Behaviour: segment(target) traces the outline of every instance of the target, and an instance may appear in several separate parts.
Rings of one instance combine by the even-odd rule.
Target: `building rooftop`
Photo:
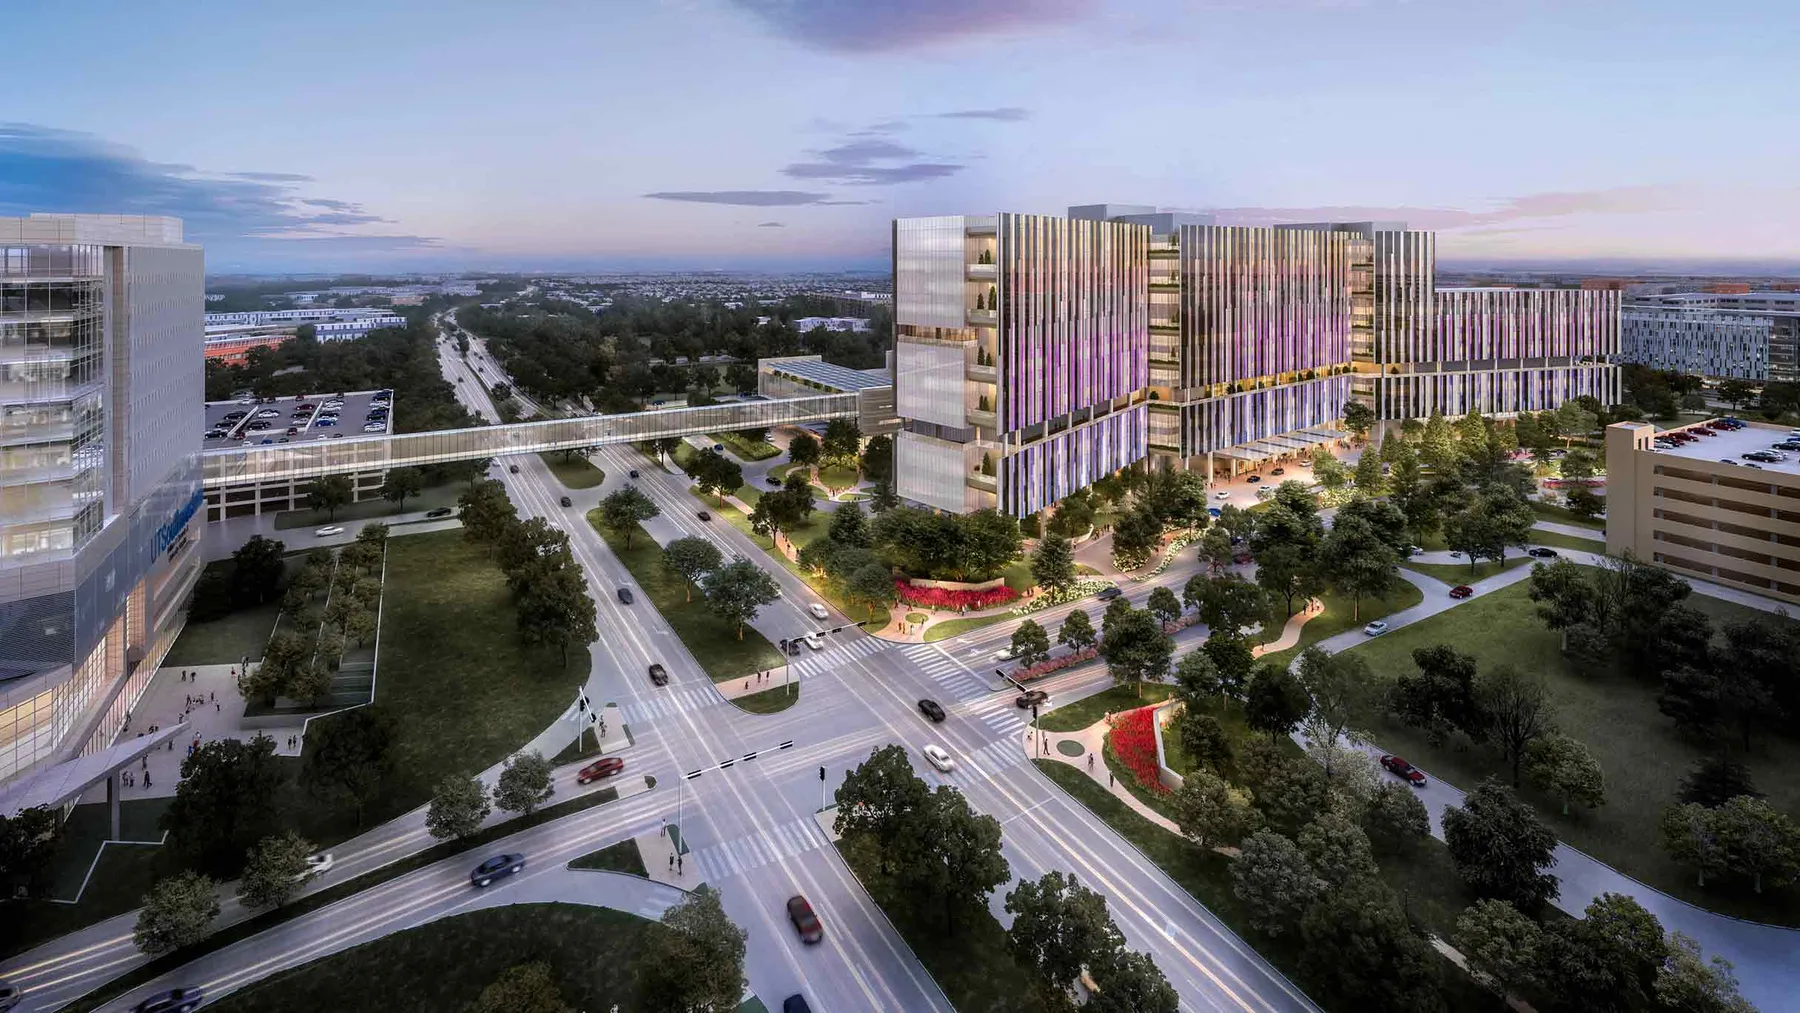
[[[1660,455],[1733,464],[1742,467],[1755,463],[1760,470],[1800,476],[1800,452],[1781,452],[1789,459],[1778,463],[1752,462],[1743,461],[1741,455],[1752,451],[1769,450],[1773,444],[1783,442],[1789,430],[1775,427],[1766,428],[1752,425],[1740,430],[1713,430],[1717,435],[1713,437],[1699,437],[1696,441],[1677,445],[1676,449],[1653,451]],[[1668,430],[1658,429],[1659,434]],[[1687,429],[1696,427],[1677,427]]]
[[[893,379],[882,370],[859,370],[817,360],[797,359],[785,359],[768,364],[775,371],[828,386],[842,392],[850,392],[893,385]]]
[[[25,217],[0,218],[0,242],[25,243],[71,243],[105,245],[181,245],[184,241],[182,220],[174,217],[134,215],[35,213]]]
[[[202,450],[212,450],[240,447],[247,440],[255,446],[263,441],[301,443],[331,439],[381,435],[392,432],[393,403],[391,399],[383,433],[364,433],[362,429],[372,405],[375,391],[329,393],[283,397],[261,402],[253,398],[205,403],[206,422],[204,432],[211,432],[220,427],[227,429],[227,436],[203,439]],[[324,401],[339,398],[345,403],[338,411],[339,419],[334,425],[319,425],[318,420]],[[253,431],[247,427],[256,422],[267,422],[267,428]],[[225,415],[243,411],[244,417],[227,422]],[[266,410],[276,412],[273,417],[258,419],[257,414]],[[295,412],[295,405],[312,404],[312,409]],[[291,435],[286,432],[290,427],[297,431]]]

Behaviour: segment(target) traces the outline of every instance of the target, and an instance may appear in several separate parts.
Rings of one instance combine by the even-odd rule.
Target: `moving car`
[[[510,853],[492,857],[479,864],[470,874],[471,883],[480,889],[487,886],[493,881],[517,873],[525,867],[526,860],[524,854]]]
[[[328,537],[343,534],[345,530],[342,526],[328,525],[315,531],[315,537]]]
[[[710,522],[712,518],[711,514],[708,511],[702,510],[696,513],[698,519],[704,522]]]
[[[519,466],[515,464],[509,466],[509,472],[513,474],[518,474],[520,471]]]
[[[441,507],[430,510],[425,514],[426,518],[438,518],[450,516],[454,513],[453,509],[449,507]]]
[[[920,699],[917,705],[920,711],[928,718],[935,723],[945,721],[946,714],[942,706],[932,699]]]
[[[1384,755],[1380,757],[1380,762],[1383,767],[1417,787],[1422,787],[1426,785],[1427,779],[1423,772],[1402,758],[1394,755]]]
[[[1558,558],[1558,553],[1553,549],[1542,547],[1531,547],[1526,550],[1526,555],[1536,558]]]
[[[1224,500],[1229,499],[1230,493],[1226,490],[1220,490],[1214,494],[1215,498],[1219,500]]]
[[[715,443],[712,447],[712,450],[716,453],[724,453],[724,448],[722,444]]]
[[[619,603],[626,605],[634,604],[634,596],[629,588],[619,587],[616,592]]]
[[[1120,588],[1115,585],[1103,589],[1095,595],[1098,601],[1109,601],[1120,596],[1123,592]]]
[[[1042,690],[1029,690],[1016,698],[1016,706],[1021,709],[1027,709],[1047,703],[1049,699],[1049,694]]]
[[[572,507],[572,498],[566,495],[562,495],[559,500],[561,506],[565,508]]]
[[[803,995],[799,994],[790,995],[783,1003],[782,1013],[811,1013],[811,1009]]]
[[[807,609],[810,614],[816,618],[821,620],[825,620],[829,618],[829,614],[826,608],[823,604],[816,602],[808,603]]]
[[[1011,661],[1016,657],[1014,649],[1010,646],[1006,646],[995,652],[992,656],[991,660],[997,663]]]
[[[305,860],[307,869],[295,879],[302,881],[314,876],[323,875],[334,867],[335,859],[333,854],[327,852],[308,856]]]
[[[1261,476],[1257,475],[1251,475],[1246,479],[1246,483],[1250,484],[1254,484],[1262,482]]]
[[[667,685],[669,678],[665,668],[659,663],[653,663],[648,668],[648,674],[654,685],[661,686]]]
[[[786,906],[788,915],[803,942],[809,944],[814,944],[822,941],[823,933],[821,922],[804,896],[796,895],[788,899]]]
[[[1376,620],[1364,626],[1363,631],[1366,635],[1371,637],[1380,635],[1388,631],[1388,624],[1384,621]]]
[[[577,778],[578,784],[584,785],[601,778],[616,775],[624,770],[625,762],[621,757],[604,757],[582,768],[578,773]]]
[[[1285,474],[1285,468],[1279,466],[1272,469],[1271,474],[1273,476],[1281,476]]]
[[[4,981],[0,981],[0,1013],[11,1010],[19,1005],[23,997],[23,990]]]
[[[1474,593],[1471,587],[1467,585],[1458,585],[1450,590],[1449,596],[1455,599],[1465,599],[1471,597]]]
[[[640,477],[639,471],[636,469],[631,469],[629,472],[629,478],[635,480]]]
[[[824,647],[823,639],[821,635],[815,632],[805,634],[802,638],[807,646],[815,651],[822,651]]]
[[[203,989],[197,986],[185,986],[155,993],[132,1007],[132,1013],[186,1013],[199,1007],[205,996]]]
[[[922,751],[927,760],[938,770],[947,773],[956,770],[956,762],[945,750],[934,744],[924,746]]]

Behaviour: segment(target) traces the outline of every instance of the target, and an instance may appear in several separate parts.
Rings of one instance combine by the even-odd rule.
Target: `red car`
[[[624,768],[625,764],[623,759],[619,757],[604,757],[584,767],[578,773],[577,778],[578,784],[586,784],[598,779],[615,775],[621,772]]]
[[[1711,437],[1716,437],[1718,434],[1713,429],[1701,427],[1690,431],[1700,436]]]
[[[1423,787],[1427,783],[1427,779],[1423,772],[1402,758],[1394,755],[1383,755],[1380,759],[1381,765],[1389,771],[1403,778],[1416,787]]]
[[[821,941],[823,936],[822,925],[808,902],[803,896],[796,895],[787,900],[787,912],[802,941],[808,944],[815,944]]]
[[[1464,585],[1460,585],[1450,589],[1449,596],[1455,599],[1465,599],[1472,596],[1474,592],[1470,586]]]

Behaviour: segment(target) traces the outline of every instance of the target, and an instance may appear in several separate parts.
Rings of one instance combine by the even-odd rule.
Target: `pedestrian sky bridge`
[[[699,435],[713,432],[820,422],[838,418],[861,419],[867,432],[872,421],[868,392],[847,392],[780,399],[767,399],[589,417],[535,421],[451,430],[377,436],[316,439],[305,442],[219,449],[203,452],[204,484],[209,490],[256,482],[277,481],[533,453]]]

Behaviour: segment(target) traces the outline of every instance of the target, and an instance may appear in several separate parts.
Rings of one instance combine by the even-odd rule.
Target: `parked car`
[[[1226,490],[1220,490],[1214,494],[1215,498],[1219,500],[1224,500],[1229,499],[1230,493]]]
[[[930,764],[941,772],[953,772],[956,768],[956,763],[945,750],[934,744],[924,746],[922,752]]]
[[[807,647],[815,651],[822,651],[824,647],[824,642],[822,636],[818,633],[812,632],[804,635],[802,638]]]
[[[198,986],[184,986],[155,993],[132,1007],[132,1013],[186,1013],[199,1007],[205,998],[204,990]]]
[[[428,511],[425,515],[427,519],[432,519],[451,516],[455,511],[449,507],[439,507]]]
[[[1103,589],[1096,594],[1096,599],[1100,601],[1109,601],[1120,596],[1123,592],[1120,588],[1115,585]]]
[[[803,995],[799,994],[793,994],[783,1001],[782,1013],[811,1013],[811,1009]]]
[[[619,603],[626,605],[634,604],[634,596],[629,588],[619,587],[616,592]]]
[[[648,668],[648,673],[651,680],[656,686],[664,686],[669,682],[669,678],[665,668],[659,663],[653,663]]]
[[[315,531],[315,537],[328,537],[343,534],[345,530],[342,526],[328,525]]]
[[[517,873],[525,867],[526,860],[524,854],[510,853],[492,857],[479,864],[470,874],[471,883],[479,888],[484,888],[493,881]]]
[[[1015,703],[1019,709],[1029,709],[1035,706],[1040,706],[1048,702],[1049,694],[1042,690],[1029,690],[1016,698]]]
[[[803,896],[795,895],[787,901],[787,913],[802,941],[808,944],[815,944],[822,940],[823,932],[821,923],[808,901]]]
[[[1285,469],[1279,466],[1272,469],[1271,475],[1276,476],[1281,476],[1285,474]]]
[[[1257,475],[1251,475],[1245,480],[1249,484],[1254,484],[1262,482],[1261,476]]]
[[[1471,587],[1467,585],[1458,585],[1450,590],[1449,596],[1455,599],[1465,599],[1471,597],[1474,593]]]
[[[942,706],[935,701],[927,698],[918,701],[918,708],[927,718],[934,722],[942,722],[947,715]]]
[[[613,776],[624,770],[625,762],[621,757],[604,757],[582,768],[578,773],[577,778],[578,784],[584,785],[601,778]]]
[[[1526,550],[1526,554],[1531,557],[1538,558],[1557,558],[1559,554],[1553,549],[1545,547],[1538,547],[1534,546]]]
[[[1372,637],[1381,635],[1388,631],[1389,627],[1385,621],[1377,620],[1365,625],[1363,631],[1366,636]]]
[[[1394,755],[1384,755],[1380,757],[1380,764],[1386,769],[1417,787],[1422,787],[1426,785],[1427,779],[1423,772],[1402,758]]]
[[[782,479],[772,474],[766,476],[766,482],[771,486],[776,487],[780,487],[784,484]]]
[[[565,508],[572,507],[572,498],[566,495],[564,495],[559,498],[560,505]]]

